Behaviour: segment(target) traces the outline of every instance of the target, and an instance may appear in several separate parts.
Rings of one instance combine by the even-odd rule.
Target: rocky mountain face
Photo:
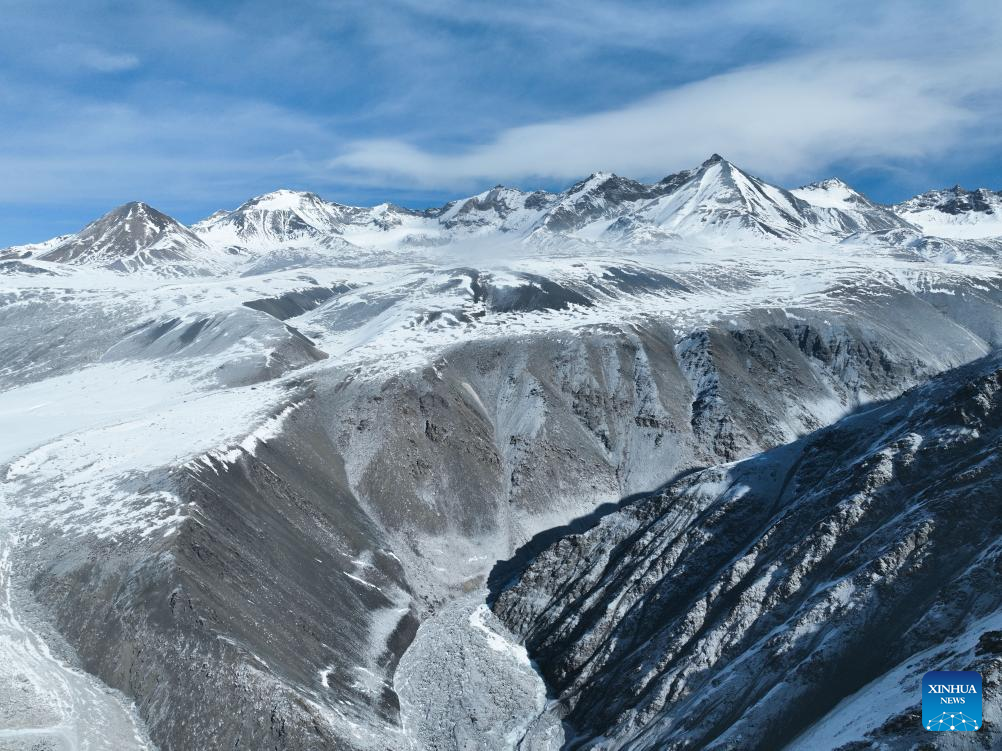
[[[359,216],[360,210],[323,200],[317,194],[280,190],[251,199],[233,211],[221,211],[194,225],[193,230],[208,241],[232,247],[250,247],[265,248],[288,243],[321,243],[332,236],[340,234],[342,226]]]
[[[1002,229],[1002,191],[996,192],[983,188],[971,191],[957,185],[953,188],[926,192],[893,207],[896,213],[921,228],[925,232],[931,235],[964,239],[977,239],[997,237]]]
[[[867,407],[808,437],[741,462],[695,472],[607,517],[586,533],[565,537],[537,557],[514,585],[499,594],[493,610],[523,640],[559,703],[549,709],[567,723],[572,748],[866,748],[907,747],[925,738],[916,710],[921,675],[947,656],[956,669],[982,670],[987,685],[985,729],[978,741],[986,748],[1000,744],[998,688],[1002,658],[995,641],[999,620],[1000,570],[998,506],[1002,493],[999,451],[1002,434],[1002,359],[994,356],[950,373],[885,404]],[[878,692],[887,700],[874,704],[866,698]]]
[[[179,270],[183,273],[202,272],[204,259],[200,257],[209,248],[193,232],[172,218],[141,202],[133,202],[119,207],[83,228],[79,233],[42,244],[34,256],[38,260],[80,265],[102,266],[113,270],[129,272],[154,267]]]
[[[1002,276],[989,241],[931,237],[835,181],[784,192],[717,158],[651,186],[600,173],[557,195],[499,188],[428,211],[338,206],[311,195],[279,190],[186,229],[137,205],[78,235],[8,252],[0,279],[0,623],[0,698],[2,739],[105,748],[439,749],[745,747],[749,737],[813,748],[849,743],[909,747],[914,683],[926,667],[980,666],[989,685],[994,677],[994,526],[950,521],[945,498],[973,498],[976,519],[989,517],[998,427],[993,382],[1002,330]],[[867,697],[894,696],[887,713],[850,721]],[[767,706],[767,694],[797,709],[788,720]]]
[[[831,209],[837,212],[834,216],[834,226],[848,233],[871,233],[895,230],[918,229],[907,223],[907,216],[903,217],[890,208],[876,204],[838,178],[832,178],[789,191],[796,197],[819,209]]]
[[[950,189],[934,190],[919,195],[896,206],[897,211],[905,214],[930,209],[955,216],[968,213],[979,213],[989,215],[997,213],[1002,205],[1002,191],[995,192],[982,188],[972,191],[967,190],[958,185]]]

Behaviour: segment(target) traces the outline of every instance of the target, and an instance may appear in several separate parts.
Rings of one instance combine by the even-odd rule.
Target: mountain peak
[[[920,228],[925,234],[940,237],[974,240],[1002,235],[1002,193],[996,193],[984,188],[968,190],[958,184],[950,188],[928,191],[896,205],[893,210]]]
[[[611,180],[619,179],[618,176],[610,172],[597,171],[592,173],[586,178],[569,187],[564,193],[565,196],[572,196],[582,193],[587,193],[593,191]]]
[[[205,244],[186,227],[164,213],[141,201],[132,201],[115,208],[38,257],[42,260],[102,266],[121,271],[131,271],[141,268],[166,268],[178,262],[185,263],[192,261],[195,254],[206,249]]]
[[[832,177],[791,190],[793,195],[817,207],[852,211],[857,210],[874,208],[874,204],[862,194],[844,181],[836,177]]]
[[[151,210],[156,211],[152,206],[142,201],[131,201],[121,205],[112,211],[134,210],[145,211]]]
[[[845,182],[837,177],[832,177],[811,184],[803,187],[815,187],[828,189],[835,188],[844,188],[853,189]]]
[[[115,208],[90,224],[88,227],[107,226],[120,226],[127,231],[131,223],[139,220],[160,231],[175,226],[179,229],[185,229],[175,219],[142,201],[131,201]],[[86,227],[83,232],[87,231]]]
[[[591,173],[587,179],[577,184],[583,187],[590,187],[600,185],[612,179],[616,179],[618,176],[611,172],[601,171],[598,171]]]
[[[296,209],[306,203],[318,203],[324,201],[316,194],[311,192],[294,190],[282,188],[252,198],[243,204],[240,208],[254,208],[262,210],[285,211]]]

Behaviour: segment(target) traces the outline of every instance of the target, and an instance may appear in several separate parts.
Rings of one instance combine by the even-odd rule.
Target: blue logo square
[[[930,671],[924,675],[922,685],[922,725],[927,731],[976,731],[982,726],[982,677],[977,671]]]

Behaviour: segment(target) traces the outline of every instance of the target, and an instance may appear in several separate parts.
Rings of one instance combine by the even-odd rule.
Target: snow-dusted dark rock
[[[967,190],[958,185],[952,188],[926,192],[893,207],[895,212],[930,235],[943,237],[963,239],[977,239],[1002,236],[1002,191],[994,192],[985,188]]]
[[[522,637],[559,703],[550,709],[565,721],[571,748],[636,749],[906,748],[927,738],[917,716],[921,676],[929,669],[981,670],[985,678],[986,726],[977,742],[987,749],[1000,743],[1002,657],[992,637],[1002,620],[999,502],[1002,497],[1002,360],[996,355],[951,372],[888,403],[865,408],[808,437],[744,461],[688,474],[660,491],[602,519],[591,531],[566,537],[539,555],[514,584],[500,593],[493,608],[509,628]]]
[[[150,270],[161,274],[183,273],[208,273],[205,251],[209,249],[195,234],[175,220],[142,202],[132,202],[119,207],[84,228],[77,234],[62,238],[33,255],[38,260],[72,264],[100,266],[119,271]]]

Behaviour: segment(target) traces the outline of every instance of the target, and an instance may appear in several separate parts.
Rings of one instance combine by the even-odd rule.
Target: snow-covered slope
[[[473,197],[448,204],[440,209],[427,212],[429,216],[437,220],[445,230],[470,233],[508,232],[521,233],[531,229],[539,223],[548,207],[554,204],[557,199],[555,195],[541,191],[529,193],[499,185]]]
[[[16,259],[31,258],[45,253],[55,248],[72,239],[74,235],[61,235],[42,242],[10,247],[0,252],[5,258],[12,258]]]
[[[876,204],[838,178],[831,178],[823,181],[792,190],[792,194],[814,206],[823,209],[832,209],[834,213],[832,217],[846,232],[874,232],[893,229],[907,229],[911,226],[889,208]]]
[[[984,188],[968,191],[958,185],[953,188],[926,192],[893,207],[899,215],[920,228],[925,234],[939,237],[965,239],[1002,238],[1002,192],[993,192]]]
[[[900,226],[904,223],[875,206],[854,205],[849,209],[844,205],[834,206],[829,193],[818,203],[814,203],[791,192],[768,184],[745,173],[716,154],[695,170],[665,179],[674,189],[647,205],[637,213],[659,227],[686,236],[707,237],[717,240],[743,240],[750,235],[779,240],[836,239],[861,230]]]
[[[881,230],[887,212],[837,185],[803,188],[805,198],[766,184],[718,158],[650,185],[599,173],[558,194],[498,188],[427,211],[339,206],[307,193],[270,193],[187,229],[145,207],[125,207],[73,236],[7,252],[0,262],[0,510],[0,585],[11,595],[0,628],[34,646],[56,631],[67,643],[42,660],[34,649],[6,649],[0,664],[0,709],[9,697],[46,704],[45,676],[65,677],[80,665],[131,700],[159,748],[241,747],[282,749],[559,749],[565,728],[546,705],[558,682],[544,683],[511,632],[483,607],[506,573],[610,503],[657,488],[681,473],[755,457],[980,357],[1002,344],[1002,275],[992,241],[931,239],[904,222]],[[142,744],[120,736],[136,723],[118,694],[89,695],[97,683],[68,679],[74,700],[23,712],[26,733],[69,746],[117,749]],[[106,717],[113,734],[93,742],[90,729]],[[95,707],[96,720],[80,724],[77,707]]]

